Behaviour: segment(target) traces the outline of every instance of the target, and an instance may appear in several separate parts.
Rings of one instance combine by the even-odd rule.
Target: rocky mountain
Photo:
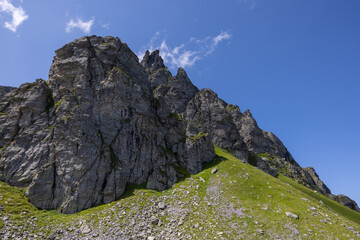
[[[17,89],[13,87],[0,86],[0,99],[6,94],[12,91],[13,90]]]
[[[54,209],[64,213],[75,213],[102,203],[109,203],[121,197],[129,185],[145,184],[146,188],[162,191],[173,186],[185,173],[196,174],[203,170],[204,164],[211,162],[215,158],[214,144],[232,154],[241,161],[252,165],[273,176],[284,175],[309,188],[331,197],[346,206],[358,211],[356,203],[347,197],[331,195],[329,188],[322,182],[313,168],[301,168],[281,142],[273,133],[261,130],[249,110],[241,112],[238,106],[229,104],[221,99],[210,89],[198,89],[191,82],[184,69],[180,68],[174,77],[165,66],[158,51],[151,52],[147,51],[141,62],[128,46],[117,38],[92,36],[78,39],[57,50],[50,69],[48,81],[39,79],[35,82],[24,84],[0,98],[0,180],[16,187],[24,188],[31,203],[40,209]]]

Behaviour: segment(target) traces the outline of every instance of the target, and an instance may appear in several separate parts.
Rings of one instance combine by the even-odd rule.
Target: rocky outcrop
[[[12,87],[0,86],[0,99],[6,94],[16,89],[17,88]]]
[[[195,173],[201,170],[203,164],[212,160],[214,156],[213,146],[209,138],[205,137],[189,140],[186,134],[186,125],[180,119],[169,116],[159,116],[157,112],[159,101],[152,94],[149,74],[139,62],[135,54],[117,38],[110,37],[102,38],[93,36],[84,37],[66,45],[57,51],[50,70],[48,83],[40,79],[36,83],[23,85],[9,96],[3,98],[0,104],[0,112],[5,113],[0,116],[0,133],[0,179],[15,186],[27,188],[26,194],[34,205],[42,209],[56,209],[65,213],[77,212],[103,202],[108,203],[118,198],[123,194],[127,183],[139,184],[146,183],[148,187],[160,190],[171,187],[179,176],[175,169],[181,166],[191,173]],[[181,73],[175,80],[183,78]]]
[[[342,194],[336,195],[334,195],[330,194],[329,197],[335,201],[336,201],[345,206],[358,212],[360,212],[360,209],[356,202],[347,196]]]
[[[296,162],[281,141],[272,133],[260,129],[249,110],[242,113],[239,107],[225,102],[209,89],[200,90],[193,85],[184,69],[180,68],[174,77],[165,66],[158,50],[151,53],[147,51],[141,62],[128,46],[117,38],[92,36],[78,39],[57,50],[50,69],[48,82],[40,79],[33,83],[26,83],[0,99],[0,180],[18,187],[26,188],[26,194],[34,205],[42,209],[56,209],[65,213],[74,213],[101,203],[108,203],[122,196],[128,184],[146,184],[147,188],[161,190],[171,187],[185,170],[192,175],[202,170],[204,164],[210,162],[214,157],[214,143],[232,153],[242,161],[247,162],[274,176],[281,173],[308,187],[325,194],[331,193],[312,168],[303,169]]]
[[[314,168],[310,167],[306,167],[308,168],[304,168],[305,172],[313,179],[316,187],[320,189],[318,190],[322,193],[327,194],[331,194],[331,192],[329,188],[324,184],[322,180],[320,180],[320,179]]]
[[[191,101],[187,105],[186,110],[183,115],[185,120],[189,123],[188,132],[191,135],[196,135],[200,133],[208,133],[213,143],[225,149],[227,149],[234,153],[239,159],[246,162],[248,157],[248,152],[244,143],[237,129],[232,115],[237,116],[235,112],[241,117],[241,113],[238,107],[229,105],[218,97],[216,93],[209,89],[203,89],[197,93]]]

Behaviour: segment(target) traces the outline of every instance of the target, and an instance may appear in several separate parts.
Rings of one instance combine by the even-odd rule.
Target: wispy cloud
[[[78,28],[79,29],[85,33],[88,34],[91,32],[91,28],[94,23],[95,19],[94,17],[87,21],[83,21],[79,18],[75,19],[77,20],[72,19],[68,22],[65,30],[67,31],[65,32],[71,32],[74,28]]]
[[[110,23],[105,23],[107,24],[102,24],[101,27],[107,30],[109,30],[110,26]]]
[[[252,10],[254,9],[256,4],[255,0],[237,0],[237,2],[242,3],[244,3],[248,5],[248,9]]]
[[[12,32],[16,32],[19,25],[21,25],[28,17],[28,16],[21,6],[17,7],[16,7],[12,4],[11,4],[9,0],[0,0],[0,13],[3,12],[11,16],[11,21],[7,21],[4,23],[4,27],[12,31]]]
[[[227,40],[231,38],[231,35],[227,32],[221,32],[220,34],[216,36],[211,39],[211,43],[208,53],[207,51],[207,55],[211,54],[217,47],[220,42]]]
[[[184,67],[193,66],[196,62],[213,53],[221,42],[227,41],[231,38],[231,34],[226,31],[214,36],[209,36],[202,39],[198,39],[193,37],[188,40],[187,42],[174,47],[168,46],[166,39],[162,32],[158,32],[153,36],[148,44],[144,47],[143,51],[139,51],[138,54],[139,60],[143,57],[145,50],[153,51],[159,48],[160,52],[160,55],[163,59],[165,63],[169,65],[171,69],[172,68]]]

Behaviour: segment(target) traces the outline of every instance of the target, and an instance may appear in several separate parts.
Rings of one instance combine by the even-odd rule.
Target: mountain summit
[[[280,173],[309,188],[324,194],[357,211],[360,211],[355,202],[343,195],[334,196],[312,168],[301,168],[281,142],[273,133],[261,130],[249,110],[242,113],[238,106],[229,104],[222,100],[210,89],[199,89],[192,84],[184,69],[180,68],[174,77],[164,64],[158,50],[151,52],[147,51],[141,62],[125,43],[121,42],[118,38],[91,36],[78,39],[57,50],[50,69],[48,81],[39,79],[34,83],[26,83],[0,98],[0,180],[17,187],[26,188],[26,195],[35,206],[41,209],[55,209],[64,213],[74,213],[94,206],[101,203],[108,203],[120,198],[123,194],[128,184],[146,184],[146,188],[160,190],[170,189],[185,172],[192,174],[200,173],[204,164],[211,162],[215,156],[214,145],[226,150],[242,161],[253,165],[274,177]]]

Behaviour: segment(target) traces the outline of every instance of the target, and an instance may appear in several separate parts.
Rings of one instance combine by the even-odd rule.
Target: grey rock
[[[209,89],[203,89],[197,93],[192,100],[188,102],[186,109],[184,113],[184,118],[192,128],[188,128],[188,135],[197,135],[199,132],[208,133],[213,143],[225,149],[229,150],[242,161],[246,162],[248,157],[248,151],[238,131],[231,113],[231,109],[234,109],[241,116],[240,110],[237,107],[233,108],[234,107],[228,108],[229,105],[218,97],[216,93]]]
[[[309,207],[310,210],[316,212],[317,212],[317,209],[314,207]]]
[[[87,234],[91,232],[91,230],[87,224],[83,224],[81,227],[80,232],[83,234]]]
[[[17,88],[12,87],[2,86],[0,86],[0,99],[5,95],[10,92],[16,89]]]
[[[159,202],[158,204],[158,208],[162,210],[165,209],[166,206],[164,202]]]
[[[187,103],[190,101],[199,90],[192,84],[185,71],[183,68],[179,68],[176,76],[169,78],[167,83],[158,85],[154,90],[154,94],[155,98],[159,100],[160,103],[165,103],[163,107],[168,106],[171,113],[181,113],[185,111]],[[167,75],[169,74],[163,73]]]
[[[215,153],[213,147],[213,145],[210,139],[206,134],[202,136],[189,138],[186,139],[185,143],[180,143],[177,148],[174,148],[175,152],[179,157],[182,167],[183,165],[190,174],[194,174],[202,170],[202,166],[206,163],[210,161],[215,157]]]
[[[101,202],[107,203],[119,198],[123,194],[127,183],[140,184],[148,182],[147,187],[159,190],[171,187],[179,176],[173,166],[182,165],[191,173],[196,173],[202,170],[202,164],[211,161],[214,156],[214,148],[209,138],[202,138],[195,141],[186,141],[186,125],[178,119],[170,119],[168,115],[159,117],[157,109],[159,104],[151,90],[150,73],[140,64],[136,55],[123,43],[118,38],[90,36],[78,39],[57,50],[49,75],[49,81],[38,80],[36,83],[26,84],[2,98],[0,104],[0,132],[0,180],[19,187],[27,187],[26,194],[34,205],[42,209],[56,209],[65,213],[73,213],[93,206]],[[180,82],[188,80],[182,69],[172,82],[179,82],[179,88],[183,87]],[[183,93],[190,98],[187,91],[186,86]],[[154,64],[153,70],[162,64]],[[176,150],[176,156],[171,150]],[[187,104],[185,100],[181,105]]]
[[[149,219],[151,224],[156,225],[159,223],[159,219],[157,217],[153,216]]]
[[[291,217],[289,218],[299,219],[299,216],[298,215],[291,212],[285,212],[286,216]]]
[[[214,174],[218,172],[218,168],[213,168],[211,171],[212,174]]]
[[[360,212],[360,208],[358,206],[356,202],[347,196],[342,194],[338,195],[329,195],[330,198],[349,208],[355,211]]]
[[[326,194],[330,194],[331,192],[329,188],[324,184],[322,180],[320,180],[320,179],[314,168],[310,167],[306,167],[308,168],[304,168],[305,172],[310,175],[313,180],[315,183],[315,185],[321,193]]]
[[[157,71],[158,69],[165,68],[165,66],[163,62],[163,60],[160,55],[160,51],[158,50],[156,50],[151,53],[147,50],[145,53],[141,62],[141,64],[145,69],[147,71],[151,73]]]
[[[148,51],[146,51],[144,56],[141,62],[141,64],[149,74],[149,79],[152,89],[154,89],[160,85],[163,84],[167,84],[169,80],[169,79],[173,78],[170,72],[165,66],[163,62],[163,59],[160,57],[159,50],[156,50],[151,53]]]

